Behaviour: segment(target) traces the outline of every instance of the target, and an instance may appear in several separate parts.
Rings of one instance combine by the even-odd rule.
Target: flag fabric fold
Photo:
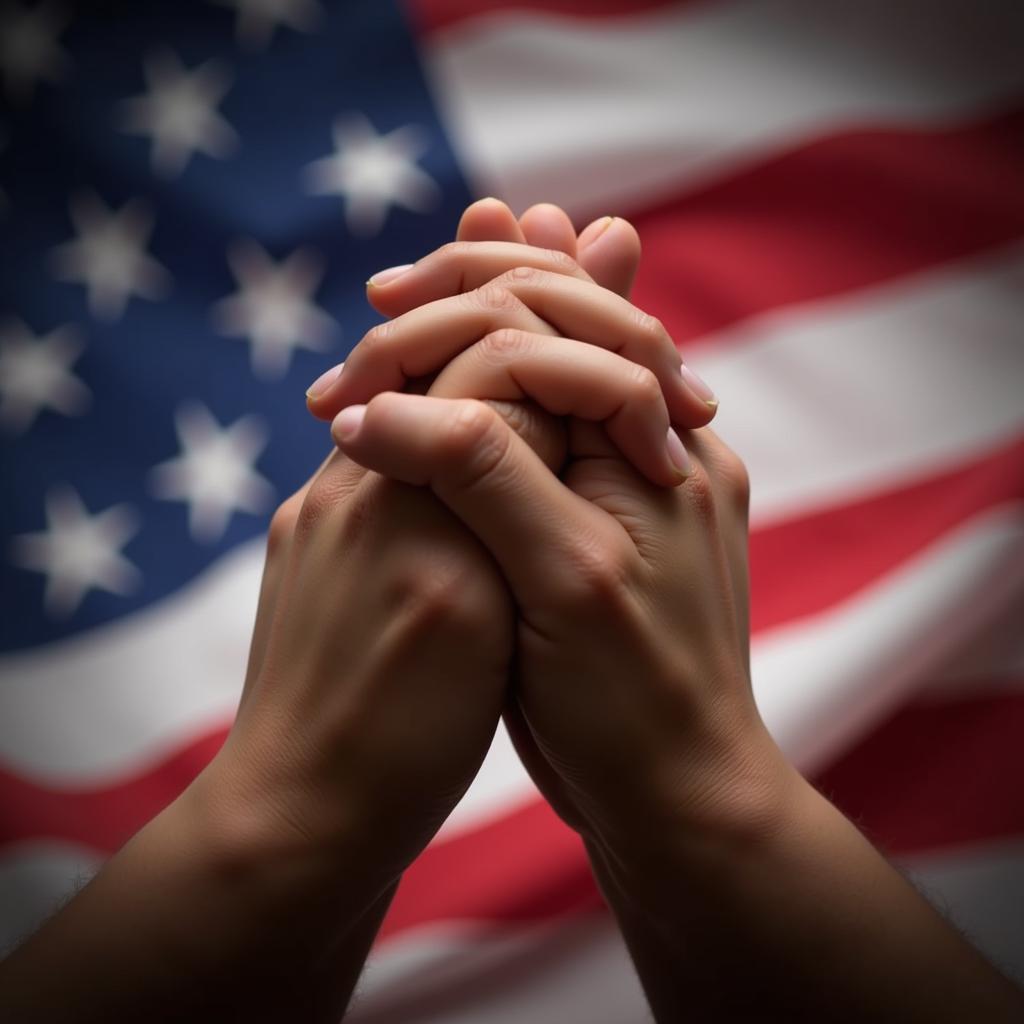
[[[0,507],[0,949],[10,949],[188,783],[222,744],[239,697],[270,512],[319,464],[330,437],[304,410],[303,388],[375,323],[362,284],[377,269],[411,261],[447,240],[471,197],[496,193],[520,212],[538,200],[563,203],[578,224],[608,212],[632,219],[645,246],[634,301],[659,317],[722,402],[716,426],[751,470],[752,668],[758,705],[781,746],[999,965],[1024,980],[1024,918],[1008,909],[1024,900],[1024,809],[1019,778],[1024,728],[1024,7],[1013,1],[690,0],[668,3],[288,0],[55,6],[19,0],[0,13],[3,109],[0,124],[0,410],[5,495]],[[537,795],[501,730],[473,788],[404,879],[371,956],[351,1018],[369,1022],[644,1021],[648,1011],[624,950],[591,878],[581,845]]]

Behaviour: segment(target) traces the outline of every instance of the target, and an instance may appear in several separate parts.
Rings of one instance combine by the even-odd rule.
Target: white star
[[[62,280],[80,282],[87,288],[89,305],[94,315],[112,322],[120,317],[129,298],[135,295],[155,301],[166,296],[172,280],[166,269],[146,252],[146,244],[152,229],[152,217],[147,206],[140,200],[130,200],[116,212],[109,208],[92,192],[74,197],[70,206],[71,218],[79,237],[53,249],[51,259],[55,275]]]
[[[222,536],[235,509],[257,515],[263,512],[273,499],[273,489],[269,482],[254,470],[253,464],[266,445],[266,428],[256,416],[244,416],[229,427],[221,428],[205,406],[198,403],[189,403],[179,408],[175,418],[176,431],[181,445],[181,455],[153,467],[151,474],[151,490],[160,499],[185,501],[189,506],[189,530],[195,540],[214,543]]]
[[[338,194],[344,196],[347,226],[354,235],[371,236],[379,233],[391,205],[401,206],[413,212],[426,213],[436,206],[440,198],[439,186],[415,162],[429,147],[426,133],[416,125],[402,126],[385,135],[378,135],[368,120],[360,115],[336,121],[333,128],[334,154],[312,162],[305,169],[306,186],[313,194]]]
[[[29,100],[38,81],[58,82],[67,69],[70,61],[57,40],[70,19],[58,8],[44,0],[30,8],[17,4],[7,4],[0,14],[0,66],[8,95],[17,100]]]
[[[277,264],[256,242],[237,242],[228,253],[228,261],[240,289],[214,305],[213,313],[218,329],[227,335],[248,336],[251,346],[253,371],[264,378],[281,377],[287,372],[294,347],[300,347],[316,351],[327,350],[327,340],[336,328],[335,321],[311,300],[324,273],[320,262],[310,251],[299,249]]]
[[[48,408],[67,416],[80,415],[87,409],[91,401],[89,389],[69,370],[84,348],[69,325],[62,326],[45,335],[36,336],[22,321],[11,319],[0,328],[0,425],[13,433],[28,430],[42,409]]]
[[[312,32],[324,17],[323,8],[314,0],[212,0],[219,5],[237,10],[236,35],[243,45],[252,50],[265,48],[269,43],[279,23],[297,31]]]
[[[65,483],[51,489],[44,500],[48,530],[14,537],[12,541],[12,560],[21,567],[46,574],[45,608],[52,617],[67,617],[73,613],[90,590],[99,589],[118,595],[127,595],[140,584],[141,577],[136,567],[121,554],[121,550],[138,530],[136,515],[128,505],[117,505],[91,516],[75,490]]]
[[[201,152],[212,157],[223,158],[231,153],[238,141],[236,133],[215,108],[230,87],[230,75],[213,59],[191,70],[186,69],[173,51],[165,50],[149,55],[144,62],[144,74],[148,89],[146,94],[121,102],[121,126],[125,131],[150,137],[153,141],[152,162],[155,172],[169,178],[181,173],[195,152]]]

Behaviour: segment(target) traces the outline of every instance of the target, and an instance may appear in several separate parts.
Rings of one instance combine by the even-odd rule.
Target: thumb
[[[639,235],[631,223],[620,217],[603,217],[589,224],[578,237],[577,262],[598,284],[628,299],[638,269],[641,256],[641,245]]]
[[[348,406],[333,420],[332,433],[337,444],[353,461],[393,479],[430,488],[492,553],[526,617],[530,607],[550,606],[561,589],[568,588],[598,560],[607,561],[617,550],[623,560],[636,552],[626,531],[612,517],[564,486],[531,449],[487,404],[476,400],[450,399],[386,392],[375,396],[367,406]]]
[[[502,241],[520,244],[527,244],[527,239],[511,209],[502,201],[492,196],[476,201],[468,206],[460,219],[456,234],[456,241]]]

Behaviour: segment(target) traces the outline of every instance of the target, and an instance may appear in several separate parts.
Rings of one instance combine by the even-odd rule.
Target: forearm
[[[658,1021],[697,1020],[963,1021],[1013,1021],[1024,1019],[1024,996],[970,947],[827,800],[791,770],[757,798],[773,804],[761,807],[752,828],[737,820],[717,833],[695,835],[682,828],[656,845],[590,843],[595,870],[618,919]]]
[[[19,1021],[200,1020],[337,1021],[343,1014],[395,886],[378,889],[354,887],[342,859],[271,840],[258,822],[237,812],[226,821],[210,822],[210,804],[201,779],[129,842],[83,891],[0,966],[0,1017]]]

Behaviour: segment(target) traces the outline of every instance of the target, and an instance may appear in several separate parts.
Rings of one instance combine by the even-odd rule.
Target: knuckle
[[[305,542],[310,535],[323,529],[325,523],[341,508],[345,509],[347,518],[351,517],[353,507],[358,504],[357,496],[351,493],[351,488],[340,475],[328,473],[323,473],[310,485],[295,513],[293,536],[299,541]]]
[[[542,284],[545,272],[535,267],[531,266],[522,265],[509,269],[498,281],[503,279],[514,285],[532,284],[537,285]]]
[[[751,487],[749,473],[745,464],[736,452],[721,440],[717,434],[709,428],[703,428],[698,431],[700,456],[707,468],[707,472],[720,496],[720,500],[728,503],[734,509],[745,513],[749,506]]]
[[[593,613],[596,609],[619,614],[629,604],[632,591],[633,561],[626,545],[580,538],[569,553],[570,571],[559,580],[556,600],[562,611],[571,615],[584,612]]]
[[[731,449],[723,445],[721,457],[721,471],[726,491],[734,505],[744,509],[749,506],[751,490],[751,485],[749,472],[743,460]]]
[[[296,514],[293,535],[300,540],[304,540],[309,537],[326,518],[330,505],[330,500],[323,485],[318,482],[314,482],[307,492]]]
[[[556,249],[549,249],[545,251],[546,259],[549,263],[552,270],[557,273],[569,275],[573,275],[581,269],[576,259],[564,251]]]
[[[513,357],[521,355],[529,349],[531,344],[529,336],[526,332],[513,328],[501,328],[490,332],[481,339],[480,344],[483,354],[493,357],[500,362],[505,362],[507,357]]]
[[[443,441],[442,456],[456,472],[462,486],[467,486],[489,475],[504,457],[508,447],[507,429],[503,427],[500,418],[493,408],[479,400],[466,400],[458,403],[455,411],[449,420]]]
[[[698,516],[706,525],[715,522],[715,496],[711,479],[706,469],[700,464],[695,462],[690,476],[685,483],[686,491],[692,507]]]
[[[634,397],[646,406],[662,404],[663,396],[660,383],[656,375],[649,368],[636,364],[632,364],[629,373],[629,385]]]
[[[634,306],[633,318],[639,334],[650,344],[660,344],[669,339],[667,330],[660,319]]]
[[[270,521],[267,536],[267,547],[268,557],[277,557],[289,544],[295,532],[302,501],[301,492],[297,492],[281,503],[275,511]]]
[[[474,243],[463,241],[451,241],[442,245],[437,251],[438,256],[445,262],[462,262],[468,257],[472,250]]]
[[[346,496],[345,510],[340,532],[340,540],[343,547],[354,543],[368,531],[372,530],[381,513],[382,491],[378,479],[374,481],[365,480],[363,486],[357,487]]]
[[[493,604],[482,591],[480,567],[472,564],[472,560],[455,554],[425,553],[422,557],[412,558],[391,583],[391,600],[410,631],[429,629],[433,635],[440,629],[448,636],[474,637],[487,628],[492,617]]]
[[[455,412],[449,422],[443,438],[443,456],[450,462],[465,467],[468,463],[487,462],[489,455],[501,446],[501,432],[497,413],[484,402],[471,398],[458,402]]]
[[[395,329],[396,320],[387,320],[371,328],[364,334],[357,347],[362,350],[364,354],[368,352],[375,352],[387,345]]]
[[[520,309],[522,304],[515,294],[498,282],[490,282],[467,294],[467,301],[472,305],[489,313],[496,314],[508,313]]]

